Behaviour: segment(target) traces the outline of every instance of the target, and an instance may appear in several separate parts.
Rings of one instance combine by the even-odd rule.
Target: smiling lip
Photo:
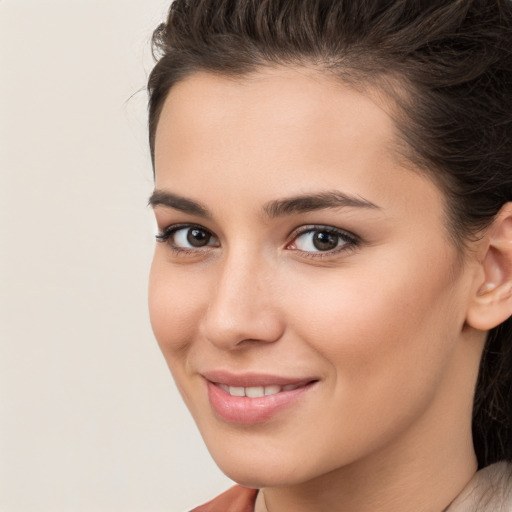
[[[228,422],[247,425],[261,423],[267,421],[280,411],[293,403],[313,387],[317,380],[313,378],[290,378],[261,374],[250,373],[237,375],[222,371],[203,372],[202,374],[206,381],[209,400],[214,412],[224,420]]]

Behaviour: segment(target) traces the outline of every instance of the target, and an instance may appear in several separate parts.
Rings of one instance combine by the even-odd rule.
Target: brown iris
[[[338,244],[338,236],[334,234],[324,231],[318,231],[314,233],[312,242],[315,248],[321,251],[326,251],[331,250],[336,248]]]
[[[194,247],[202,247],[208,245],[211,238],[211,234],[201,229],[196,228],[192,228],[188,230],[187,236],[187,240],[190,245]]]

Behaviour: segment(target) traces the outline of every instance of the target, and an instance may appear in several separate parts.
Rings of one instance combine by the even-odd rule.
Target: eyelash
[[[346,252],[354,250],[359,246],[361,242],[360,238],[353,234],[342,229],[324,225],[311,225],[302,227],[291,233],[288,238],[292,240],[286,244],[286,249],[299,251],[303,257],[314,258],[323,258],[335,255],[341,252]],[[192,248],[179,247],[173,243],[172,238],[178,231],[183,230],[197,229],[206,233],[213,238],[216,238],[212,232],[200,225],[190,224],[177,224],[169,226],[155,236],[156,241],[162,243],[167,243],[172,252],[178,255],[185,255],[198,254],[198,251],[203,251],[209,248],[219,246],[206,245],[202,247]],[[306,251],[298,249],[288,249],[291,245],[295,244],[298,238],[308,233],[315,233],[313,232],[327,233],[335,236],[342,245],[326,251]]]
[[[308,233],[327,233],[336,237],[341,246],[325,251],[304,251],[297,249],[303,257],[314,258],[323,258],[332,256],[344,252],[355,250],[361,244],[361,239],[352,233],[332,226],[320,225],[308,225],[300,228],[292,233],[289,237],[292,241],[287,244],[287,247],[296,243],[298,238]]]
[[[204,232],[213,238],[216,238],[209,230],[200,225],[190,224],[176,224],[167,227],[156,235],[156,241],[162,243],[166,243],[173,253],[180,255],[185,255],[194,254],[213,246],[207,245],[203,247],[193,248],[186,248],[175,245],[171,239],[178,231],[196,229]]]

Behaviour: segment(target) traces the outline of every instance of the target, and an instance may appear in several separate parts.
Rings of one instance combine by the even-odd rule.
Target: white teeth
[[[241,396],[241,397],[245,396],[245,388],[243,387],[236,387],[230,386],[229,389],[229,393],[233,396]]]
[[[281,391],[281,387],[277,385],[272,385],[270,386],[266,386],[264,390],[265,396],[272,395],[279,393]]]
[[[288,391],[296,389],[301,385],[287,385],[285,386],[271,385],[263,387],[264,386],[244,387],[230,386],[223,384],[218,383],[218,386],[223,390],[233,396],[241,397],[246,396],[252,398],[274,395],[282,391]]]
[[[265,395],[265,391],[264,387],[248,387],[246,388],[245,389],[245,396],[254,398],[257,397],[262,397]]]

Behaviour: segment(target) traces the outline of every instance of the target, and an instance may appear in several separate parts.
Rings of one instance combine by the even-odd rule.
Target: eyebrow
[[[210,218],[211,216],[207,209],[199,203],[190,199],[185,198],[167,191],[159,190],[155,190],[150,197],[148,203],[152,207],[163,206],[175,209],[187,213],[207,218]]]
[[[264,211],[268,217],[272,218],[289,215],[297,213],[304,213],[324,209],[349,207],[353,208],[380,209],[377,205],[359,196],[353,196],[337,191],[327,191],[314,194],[306,194],[288,198],[275,200],[268,203],[263,207]]]
[[[380,209],[380,207],[369,201],[359,196],[350,195],[337,191],[328,191],[317,193],[300,195],[288,198],[274,200],[267,203],[263,206],[263,211],[267,217],[273,218],[325,209],[350,207],[351,208]],[[149,200],[148,204],[154,208],[158,206],[163,206],[175,209],[190,214],[207,218],[211,218],[212,216],[206,207],[195,201],[175,194],[167,191],[159,190],[155,190]]]

